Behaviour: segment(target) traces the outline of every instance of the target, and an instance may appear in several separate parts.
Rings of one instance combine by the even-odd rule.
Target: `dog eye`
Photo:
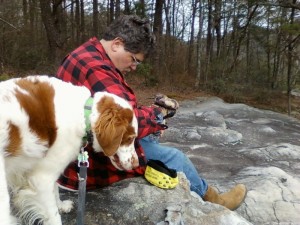
[[[131,145],[134,140],[136,137],[135,135],[130,135],[126,136],[126,134],[123,138],[122,143],[120,144],[127,145]]]
[[[130,143],[134,141],[135,137],[128,137],[127,142]]]

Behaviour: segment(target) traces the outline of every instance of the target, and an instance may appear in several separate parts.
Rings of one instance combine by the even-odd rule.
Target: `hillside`
[[[156,93],[162,93],[167,95],[170,97],[175,99],[180,102],[180,101],[188,99],[193,99],[197,97],[206,96],[216,96],[222,98],[225,102],[232,103],[242,103],[261,109],[270,110],[275,112],[279,112],[284,114],[288,114],[288,99],[286,94],[281,92],[275,91],[270,91],[255,89],[253,88],[254,91],[250,93],[246,91],[243,93],[240,92],[236,93],[232,92],[217,94],[210,91],[196,90],[191,82],[179,87],[177,86],[160,83],[155,86],[146,86],[143,81],[136,77],[132,76],[127,79],[128,84],[132,87],[137,96],[139,104],[144,105],[149,105],[153,102],[153,98]],[[300,96],[292,96],[291,101],[291,116],[300,119]]]

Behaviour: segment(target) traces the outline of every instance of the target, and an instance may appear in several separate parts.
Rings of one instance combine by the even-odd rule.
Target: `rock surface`
[[[134,224],[179,224],[192,225],[197,224],[206,225],[244,225],[248,224],[263,225],[300,225],[300,121],[287,116],[269,111],[261,110],[242,104],[228,104],[217,98],[199,98],[195,100],[182,102],[180,109],[176,116],[168,121],[169,129],[165,132],[161,143],[179,148],[185,152],[194,163],[202,177],[206,178],[209,184],[214,186],[221,192],[226,191],[238,183],[244,183],[248,189],[247,197],[241,207],[233,212],[217,205],[202,201],[196,194],[189,191],[189,184],[184,175],[180,174],[180,183],[174,190],[165,190],[154,187],[141,177],[125,180],[103,189],[87,193],[85,225]],[[70,213],[62,215],[64,225],[76,225],[76,209]],[[71,198],[77,204],[77,193],[62,191],[61,195],[63,199]]]

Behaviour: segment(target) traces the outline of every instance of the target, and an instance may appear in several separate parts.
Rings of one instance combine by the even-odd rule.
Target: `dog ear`
[[[97,122],[94,127],[94,131],[96,135],[98,142],[106,156],[111,156],[115,154],[119,147],[123,139],[125,132],[127,132],[127,128],[132,119],[132,111],[129,109],[125,109],[118,106],[116,107],[111,107],[103,110]]]

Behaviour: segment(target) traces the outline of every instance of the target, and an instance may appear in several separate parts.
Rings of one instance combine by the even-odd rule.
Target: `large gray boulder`
[[[183,224],[235,225],[254,224],[259,225],[266,224],[295,225],[300,224],[300,125],[300,121],[278,113],[258,109],[242,104],[228,104],[217,98],[199,98],[195,100],[182,102],[180,109],[176,116],[168,121],[169,129],[165,132],[162,140],[163,144],[176,147],[185,152],[195,165],[202,177],[206,178],[209,184],[214,186],[221,192],[228,190],[237,183],[244,183],[248,189],[247,197],[241,207],[233,212],[221,206],[202,201],[196,194],[189,191],[189,184],[184,175],[179,173],[180,183],[174,190],[163,190],[151,185],[142,177],[124,180],[106,188],[87,193],[85,223],[86,225],[107,224]],[[63,214],[63,224],[67,225],[76,224],[76,209],[68,214]],[[62,191],[61,195],[63,199],[72,198],[77,204],[77,193]]]
[[[163,225],[167,224],[180,225],[180,224],[225,225],[229,224],[234,225],[247,225],[251,223],[235,212],[233,212],[221,206],[205,202],[195,193],[189,192],[189,184],[184,174],[179,174],[180,180],[180,184],[174,189],[170,190],[166,190],[154,187],[143,178],[133,178],[122,181],[101,190],[91,192],[87,193],[85,221],[87,225],[96,225],[100,224],[111,225],[150,225],[154,224]],[[64,220],[63,224],[70,225],[76,224],[76,217],[75,212],[63,215]],[[62,198],[67,199],[72,198],[77,204],[77,194],[66,192],[62,192]]]

